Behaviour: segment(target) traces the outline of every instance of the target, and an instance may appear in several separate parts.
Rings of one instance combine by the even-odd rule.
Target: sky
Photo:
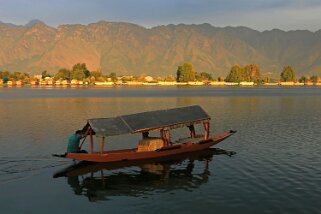
[[[147,27],[151,27],[159,25],[176,24],[182,23],[189,24],[194,24],[209,23],[214,26],[220,27],[231,26],[246,26],[261,31],[274,29],[276,28],[284,30],[306,30],[315,31],[321,29],[321,0],[0,0],[0,21],[22,25],[33,19],[38,19],[43,21],[50,26],[57,26],[63,24],[88,24],[102,20],[111,21],[118,21],[134,23]]]

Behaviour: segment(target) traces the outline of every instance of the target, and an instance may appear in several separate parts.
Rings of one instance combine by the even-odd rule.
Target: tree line
[[[279,79],[274,79],[274,80],[269,77],[263,77],[260,70],[259,65],[255,64],[250,64],[242,67],[238,65],[235,65],[231,67],[230,71],[226,77],[218,77],[217,79],[218,81],[235,82],[245,82],[266,83],[275,81],[288,82],[294,82],[298,81],[302,83],[310,82],[315,83],[319,82],[320,80],[319,76],[314,75],[310,77],[303,76],[296,80],[296,75],[294,69],[289,65],[284,66],[280,74]],[[211,74],[204,72],[199,73],[195,71],[194,66],[190,63],[184,63],[178,66],[176,74],[176,82],[201,81],[212,81],[213,79]]]
[[[301,83],[305,83],[309,82],[316,83],[320,81],[320,79],[317,75],[313,75],[310,77],[302,76],[298,79],[296,79],[296,75],[294,70],[291,66],[287,65],[286,67],[285,65],[280,75],[280,81],[285,82],[295,82],[297,81]]]
[[[0,79],[5,83],[9,81],[18,81],[29,82],[31,78],[29,74],[28,73],[16,72],[10,73],[12,72],[6,71],[0,71]]]
[[[41,78],[44,79],[48,77],[56,81],[59,80],[71,80],[75,79],[89,82],[102,81],[111,81],[116,82],[118,78],[115,72],[111,72],[109,75],[105,75],[100,71],[89,71],[87,68],[85,63],[77,63],[70,69],[62,68],[58,70],[56,74],[51,74],[45,70],[41,74]],[[243,82],[241,81],[261,83],[272,81],[269,77],[262,77],[259,66],[256,64],[250,64],[242,67],[238,65],[232,66],[229,73],[226,77],[218,77],[217,81],[236,82]],[[210,81],[214,80],[211,74],[204,72],[197,72],[191,63],[186,62],[178,66],[176,73],[176,77],[169,75],[165,77],[157,77],[154,81],[175,81],[179,82],[198,81]],[[5,83],[8,81],[17,81],[19,80],[26,83],[36,80],[34,76],[29,75],[28,73],[18,72],[0,71],[0,78]],[[297,81],[294,69],[290,65],[285,66],[280,74],[280,81],[287,82]],[[309,77],[303,76],[297,80],[302,83],[311,82],[315,83],[320,81],[319,77],[315,75]],[[123,77],[122,81],[143,81],[145,76],[141,76],[131,76]]]
[[[18,72],[0,71],[0,79],[5,83],[9,81],[21,81],[26,84],[35,81],[40,81],[46,79],[51,79],[55,81],[62,80],[66,80],[70,81],[74,79],[79,80],[90,83],[94,83],[96,81],[100,82],[109,81],[115,82],[119,80],[124,82],[131,81],[135,81],[144,82],[147,75],[141,74],[143,75],[131,76],[125,76],[119,77],[114,71],[109,74],[103,74],[102,70],[93,71],[89,71],[85,63],[78,63],[73,65],[71,69],[63,68],[59,69],[55,74],[53,74],[45,70],[41,72],[41,75],[30,75],[27,73]],[[168,75],[163,77],[157,77],[152,81],[175,81],[175,77],[172,75]]]
[[[217,80],[219,81],[236,82],[247,81],[249,82],[254,81],[256,82],[260,80],[260,71],[259,66],[255,64],[250,64],[252,65],[247,65],[243,67],[236,65],[231,68],[230,72],[226,78],[222,77],[218,77]],[[190,63],[184,63],[181,65],[179,65],[176,74],[176,81],[178,82],[199,81],[212,81],[213,79],[212,75],[208,73],[204,72],[199,73],[195,71],[194,66]]]
[[[259,66],[255,64],[251,64],[243,67],[238,66],[240,65],[235,65],[231,68],[230,72],[225,79],[226,82],[243,82],[241,81],[250,82],[259,82],[261,78]]]
[[[252,82],[262,83],[267,82],[271,82],[271,79],[268,77],[262,78],[260,71],[259,66],[255,64],[251,64],[243,67],[243,68],[237,65],[233,66],[230,71],[230,72],[225,79],[225,81],[230,82],[239,82],[243,81]],[[309,78],[305,76],[300,77],[302,78],[296,79],[296,75],[294,69],[289,65],[285,65],[280,73],[280,77],[279,81],[284,82],[295,82],[297,81],[301,83],[311,82],[316,83],[320,81],[320,79],[318,76],[314,75]]]
[[[225,79],[226,82],[243,82],[241,81],[249,82],[253,82],[260,83],[269,82],[272,80],[268,77],[264,78],[261,75],[260,69],[258,65],[256,64],[249,64],[251,65],[246,65],[243,67],[238,66],[240,65],[235,65],[231,68],[230,72]],[[295,77],[295,73],[292,67],[290,66],[285,66],[280,74],[280,81],[285,82],[291,82],[296,80]]]
[[[70,69],[63,68],[59,69],[57,73],[53,75],[51,75],[45,71],[42,72],[42,76],[43,80],[46,77],[51,77],[55,80],[71,80],[75,79],[76,80],[80,80],[89,82],[100,81],[105,81],[110,78],[112,82],[113,81],[117,81],[117,77],[116,73],[113,72],[108,75],[104,75],[101,71],[89,71],[85,63],[77,63]]]
[[[210,81],[213,80],[212,75],[208,73],[204,72],[199,73],[195,71],[192,64],[190,63],[183,63],[182,65],[178,66],[178,68],[176,74],[176,81],[179,82],[198,81],[202,81],[206,80]]]
[[[85,63],[76,63],[71,69],[63,68],[59,69],[56,74],[52,74],[45,70],[41,72],[41,79],[51,78],[52,79],[56,81],[59,80],[80,80],[89,82],[102,81],[110,80],[113,81],[117,81],[117,77],[116,73],[113,72],[108,75],[104,75],[101,71],[89,71]],[[18,72],[0,71],[0,79],[5,83],[9,81],[21,81],[24,83],[28,83],[32,81],[38,81],[37,77],[36,76],[32,76],[27,73]]]

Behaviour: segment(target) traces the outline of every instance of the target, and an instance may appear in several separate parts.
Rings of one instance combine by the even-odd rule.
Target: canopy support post
[[[90,129],[90,146],[91,152],[92,154],[94,149],[93,146],[93,135],[91,127]]]
[[[171,138],[170,134],[170,130],[168,129],[161,129],[161,138],[164,140],[165,146],[170,146],[171,142],[170,138]]]
[[[164,133],[164,129],[160,129],[160,136],[164,142],[166,146],[166,143]]]
[[[195,129],[194,125],[189,125],[188,127],[190,131],[190,136],[191,138],[195,138],[196,133],[195,135]]]
[[[103,135],[101,145],[101,154],[103,154],[104,150],[105,138]]]
[[[204,137],[206,141],[209,137],[209,128],[210,126],[209,121],[207,121],[203,123],[205,131]]]

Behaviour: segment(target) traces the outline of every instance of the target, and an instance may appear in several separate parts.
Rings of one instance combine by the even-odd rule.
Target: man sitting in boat
[[[149,137],[149,132],[147,131],[148,132],[144,132],[142,133],[143,139],[145,139]]]
[[[70,136],[68,142],[67,153],[88,153],[84,150],[80,150],[79,146],[80,142],[80,141],[84,136],[82,130],[77,130],[74,134]]]

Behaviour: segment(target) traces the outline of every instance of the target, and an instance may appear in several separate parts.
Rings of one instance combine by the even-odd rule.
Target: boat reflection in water
[[[212,159],[214,155],[219,155],[223,154],[231,156],[236,153],[215,148],[211,148],[202,151],[190,154],[180,155],[170,159],[164,160],[159,159],[151,161],[134,161],[111,163],[103,163],[81,162],[75,165],[70,166],[54,174],[53,178],[63,177],[67,177],[68,183],[76,195],[83,195],[88,197],[89,201],[95,201],[108,200],[108,197],[119,196],[131,196],[136,197],[148,194],[154,191],[169,191],[177,189],[189,189],[196,188],[202,184],[207,182],[210,174],[209,167],[209,163]],[[203,166],[194,171],[195,161],[199,161]]]

